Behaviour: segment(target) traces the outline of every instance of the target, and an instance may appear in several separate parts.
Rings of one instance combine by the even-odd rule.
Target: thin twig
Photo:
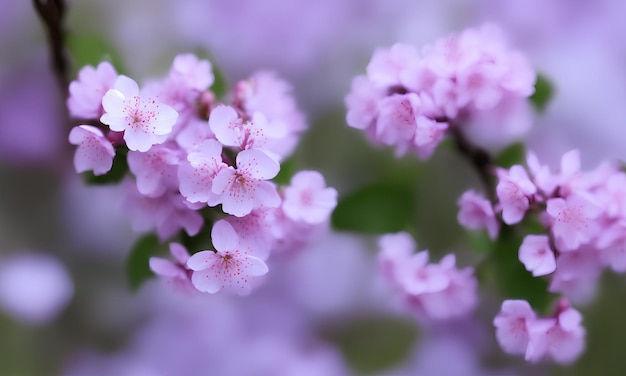
[[[451,124],[450,130],[452,137],[459,152],[468,159],[476,171],[485,189],[488,196],[493,202],[495,198],[495,186],[493,180],[493,162],[491,157],[488,152],[470,143],[465,136],[457,126]]]

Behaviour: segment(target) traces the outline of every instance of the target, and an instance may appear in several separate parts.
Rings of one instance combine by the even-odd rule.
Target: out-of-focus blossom
[[[0,308],[11,315],[15,319],[33,325],[45,324],[54,320],[66,307],[73,297],[74,287],[72,280],[64,266],[59,260],[47,254],[27,252],[28,253],[19,253],[0,259]]]

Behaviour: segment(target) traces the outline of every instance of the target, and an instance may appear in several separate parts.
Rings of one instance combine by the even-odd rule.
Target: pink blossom
[[[318,171],[300,171],[292,177],[290,185],[284,188],[284,199],[281,207],[287,216],[293,220],[305,222],[311,224],[317,224],[326,221],[337,204],[337,191],[331,187],[327,187],[323,176]]]
[[[579,303],[584,303],[589,301],[595,294],[595,290],[598,278],[602,270],[602,260],[598,250],[594,247],[590,245],[585,245],[575,250],[560,253],[556,261],[556,269],[554,273],[549,287],[549,291],[554,292],[558,292]]]
[[[104,95],[102,102],[105,112],[100,119],[104,124],[109,125],[111,130],[120,132],[124,131],[124,139],[129,149],[143,152],[148,150],[152,145],[162,143],[166,140],[178,118],[178,113],[171,107],[152,98],[146,99],[141,97],[137,83],[131,79],[122,75],[117,78],[113,87]]]
[[[274,250],[275,240],[273,236],[277,226],[273,218],[272,212],[276,210],[272,208],[259,208],[251,211],[248,215],[241,217],[229,216],[225,219],[240,236],[239,241],[239,248],[244,252],[259,258],[265,260],[269,257],[270,251]]]
[[[234,89],[234,103],[241,106],[248,116],[261,113],[265,116],[267,123],[264,127],[264,131],[267,138],[263,147],[265,151],[270,152],[279,161],[288,155],[292,153],[299,139],[300,134],[307,128],[304,115],[298,107],[292,93],[292,88],[290,84],[278,76],[275,72],[262,70],[254,73],[249,79],[238,82]]]
[[[620,221],[610,225],[602,230],[597,240],[596,245],[600,250],[600,257],[603,263],[616,272],[621,273],[626,272],[626,222]]]
[[[397,85],[401,82],[400,77],[403,71],[414,61],[418,59],[418,53],[414,46],[398,43],[387,49],[377,49],[374,53],[370,62],[367,67],[367,77],[376,85],[382,87],[387,87]]]
[[[180,158],[180,151],[168,144],[161,144],[150,148],[147,152],[129,151],[127,157],[128,164],[130,170],[135,176],[138,191],[145,196],[154,197],[160,196],[167,191],[178,186],[178,182],[176,174],[177,168]]]
[[[368,129],[374,125],[378,114],[378,103],[384,96],[384,91],[376,87],[364,76],[358,76],[353,79],[351,92],[346,96],[345,103],[348,109],[346,117],[347,124],[351,127],[364,130]]]
[[[108,172],[112,168],[113,158],[115,155],[115,151],[110,141],[105,138],[103,133],[98,128],[87,125],[80,125],[72,129],[69,135],[69,142],[74,145],[78,146],[74,156],[74,166],[77,172],[79,173],[91,170],[96,175],[102,175]]]
[[[410,261],[412,256],[416,249],[416,245],[412,236],[406,232],[401,232],[396,234],[388,234],[384,235],[379,239],[378,243],[380,250],[378,257],[378,262],[380,274],[389,282],[398,285],[401,278],[401,269]]]
[[[57,259],[45,253],[22,252],[10,255],[0,259],[0,309],[11,315],[15,320],[32,325],[40,325],[50,322],[59,316],[71,300],[74,293],[74,285],[68,272],[62,263]]]
[[[208,89],[214,82],[214,77],[211,63],[207,60],[200,60],[195,54],[179,54],[174,59],[169,74],[169,78],[182,83],[189,88],[198,91],[203,91]]]
[[[230,167],[221,169],[214,179],[212,189],[213,193],[221,195],[222,210],[227,213],[240,217],[246,215],[256,208],[261,207],[279,207],[281,200],[274,184],[265,180],[276,176],[280,168],[278,163],[261,151],[252,149],[239,152],[237,156],[237,169]]]
[[[593,220],[601,214],[600,209],[589,195],[583,195],[581,192],[570,196],[565,199],[561,198],[552,198],[547,201],[547,213],[552,217],[553,221],[551,231],[555,238],[556,247],[561,251],[568,251],[576,249],[581,245],[590,242],[594,236],[598,234],[599,229],[598,223]]]
[[[385,144],[390,145],[409,143],[413,139],[416,129],[416,118],[419,114],[420,99],[416,93],[409,93],[407,94],[396,94],[383,98],[379,103],[379,112],[376,124],[376,135],[377,139]]]
[[[118,76],[116,70],[110,63],[105,61],[100,63],[95,69],[93,66],[85,66],[79,71],[77,80],[71,82],[69,86],[69,96],[67,102],[68,109],[72,117],[82,119],[98,119],[103,113],[102,100],[106,92],[112,88]]]
[[[263,149],[268,138],[279,138],[284,136],[286,131],[283,124],[276,124],[272,127],[269,127],[265,115],[259,112],[255,112],[250,121],[244,121],[235,110],[232,106],[218,105],[211,113],[209,120],[209,126],[216,137],[223,145],[237,147],[242,150],[251,149]]]
[[[489,235],[492,240],[497,237],[499,229],[499,223],[495,215],[492,204],[486,198],[472,190],[465,191],[456,203],[460,209],[457,218],[460,224],[465,227],[473,230],[486,229]]]
[[[414,254],[406,263],[401,266],[400,283],[402,287],[408,294],[415,295],[439,292],[447,288],[450,283],[450,281],[444,270],[438,264],[428,264],[429,254],[427,250]]]
[[[219,200],[219,196],[212,191],[212,181],[221,169],[226,168],[226,164],[222,160],[222,146],[217,140],[206,140],[198,149],[188,154],[187,161],[183,161],[178,168],[178,177],[180,184],[180,193],[189,201],[193,203],[198,202],[206,203],[210,206],[214,206],[218,204]]]
[[[379,241],[380,251],[378,258],[379,269],[382,277],[396,288],[407,308],[421,318],[426,319],[443,320],[468,314],[475,306],[477,302],[477,283],[471,268],[460,270],[455,267],[455,256],[451,254],[444,257],[438,264],[428,263],[428,251],[424,251],[413,254],[416,246],[411,236],[407,233],[402,233],[384,235]]]
[[[443,139],[449,126],[448,122],[440,122],[425,116],[418,116],[416,120],[416,124],[415,137],[413,141],[416,153],[420,159],[424,159],[429,158],[439,144]]]
[[[496,328],[496,337],[499,344],[506,353],[513,354],[525,354],[530,339],[529,334],[529,327],[532,326],[536,319],[536,315],[527,301],[523,300],[505,300],[502,304],[501,311],[494,319],[493,323]]]
[[[185,247],[178,243],[170,243],[169,247],[171,255],[173,256],[175,261],[171,262],[170,260],[158,257],[151,257],[149,260],[150,269],[156,274],[164,278],[166,282],[181,290],[181,291],[190,292],[195,290],[190,279],[191,272],[187,266],[187,262],[190,257],[189,253]]]
[[[525,358],[532,363],[537,362],[543,358],[548,357],[561,364],[567,364],[571,363],[577,359],[583,351],[585,347],[585,329],[581,326],[582,316],[578,311],[568,306],[560,309],[555,319],[545,319],[537,323],[530,328],[530,339]]]
[[[188,260],[187,265],[193,271],[192,278],[192,283],[199,291],[211,293],[215,293],[222,289],[227,289],[238,295],[246,295],[250,293],[256,279],[266,274],[269,270],[266,264],[260,259],[243,252],[239,246],[239,236],[228,222],[222,220],[215,223],[211,235],[216,251],[202,251],[195,254]]]
[[[158,237],[163,241],[174,235],[183,228],[189,236],[193,236],[197,234],[201,228],[204,222],[202,215],[188,206],[183,196],[173,192],[167,192],[161,196],[153,198],[142,195],[137,190],[136,184],[129,180],[126,180],[123,186],[125,192],[125,196],[123,202],[124,210],[128,215],[135,230],[140,232],[156,230]]]
[[[554,253],[549,244],[549,237],[546,235],[527,235],[524,239],[519,249],[519,259],[524,265],[526,269],[532,273],[535,277],[549,274],[555,271],[556,267],[556,261]]]
[[[558,178],[551,173],[549,167],[540,163],[535,153],[529,151],[526,158],[528,167],[533,179],[533,181],[537,188],[543,195],[550,196],[554,193],[559,183]]]
[[[513,165],[509,171],[500,168],[496,171],[499,179],[499,183],[496,187],[496,191],[502,210],[502,216],[505,223],[510,225],[518,223],[522,220],[530,204],[530,198],[536,191],[536,187],[530,180],[524,168],[520,165]]]
[[[200,147],[201,144],[210,139],[215,139],[215,135],[211,130],[206,120],[193,117],[187,120],[177,133],[175,139],[179,146],[187,151],[191,151],[196,148]]]
[[[457,269],[455,265],[456,261],[454,254],[450,254],[442,258],[438,266],[446,274],[448,281],[447,287],[440,291],[415,295],[409,294],[406,298],[406,302],[409,308],[420,317],[428,319],[441,320],[445,320],[468,315],[476,307],[478,300],[477,289],[478,285],[472,268]]]

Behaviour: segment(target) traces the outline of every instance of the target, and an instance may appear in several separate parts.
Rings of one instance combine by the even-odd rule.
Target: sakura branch
[[[116,162],[127,177],[120,186],[125,193],[125,209],[137,232],[155,232],[162,243],[169,243],[174,261],[154,256],[150,261],[151,270],[182,291],[214,293],[224,290],[237,295],[247,295],[262,283],[264,275],[269,272],[268,260],[271,254],[296,252],[311,241],[328,226],[328,219],[337,202],[337,191],[327,186],[322,175],[314,171],[302,171],[293,175],[290,186],[279,186],[271,180],[280,172],[280,162],[293,151],[300,135],[306,128],[304,118],[291,95],[289,85],[272,72],[261,71],[236,85],[229,102],[221,102],[211,90],[214,80],[211,63],[190,54],[176,55],[167,77],[140,85],[131,78],[117,73],[111,64],[103,62],[96,67],[86,66],[79,71],[77,80],[70,82],[67,105],[71,114],[85,123],[70,131],[70,142],[77,146],[74,162],[76,172],[88,172],[113,182],[113,167]],[[203,243],[212,242],[213,249],[188,249],[180,242],[199,237]]]
[[[413,46],[399,44],[375,52],[368,66],[366,75],[356,77],[346,98],[348,126],[363,130],[374,144],[394,147],[398,156],[409,152],[427,160],[445,137],[452,137],[457,150],[470,161],[480,178],[488,197],[472,189],[465,192],[459,199],[458,223],[471,230],[485,230],[492,241],[500,242],[502,226],[516,226],[513,232],[522,234],[517,257],[532,277],[549,278],[549,292],[561,295],[552,317],[538,318],[528,302],[520,299],[504,301],[501,312],[494,321],[498,342],[507,353],[523,354],[530,363],[549,358],[559,363],[572,363],[583,352],[585,332],[581,314],[570,305],[570,301],[582,304],[593,296],[597,279],[605,266],[621,273],[626,271],[626,240],[624,224],[626,220],[626,175],[617,163],[607,162],[590,171],[582,171],[579,153],[574,150],[562,156],[560,171],[553,172],[532,153],[527,154],[527,168],[518,163],[508,168],[498,167],[486,149],[507,145],[524,134],[531,122],[529,101],[537,76],[522,54],[508,48],[499,32],[491,26],[487,25],[444,38],[418,52]],[[428,263],[428,251],[416,253],[414,240],[406,233],[384,235],[380,240],[380,273],[405,304],[406,309],[422,319],[442,319],[469,314],[477,300],[477,284],[471,268],[460,271],[454,268],[454,255],[448,255],[438,264]]]
[[[64,38],[65,38],[64,22],[67,8],[64,0],[33,0],[33,4],[36,11],[45,26],[50,49],[52,67],[64,96],[66,96],[68,90],[67,85],[69,81],[69,66]]]

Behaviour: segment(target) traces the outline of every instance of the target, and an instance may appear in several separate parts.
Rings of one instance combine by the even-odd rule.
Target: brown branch
[[[64,20],[66,13],[66,5],[64,0],[33,0],[33,4],[36,11],[43,23],[47,34],[48,42],[50,49],[51,62],[52,68],[64,96],[67,97],[69,80],[69,62],[65,47],[65,39]]]
[[[493,203],[495,199],[495,188],[493,170],[493,162],[491,157],[488,152],[472,144],[455,124],[450,124],[450,134],[451,134],[457,149],[471,163],[478,175],[489,197]]]

